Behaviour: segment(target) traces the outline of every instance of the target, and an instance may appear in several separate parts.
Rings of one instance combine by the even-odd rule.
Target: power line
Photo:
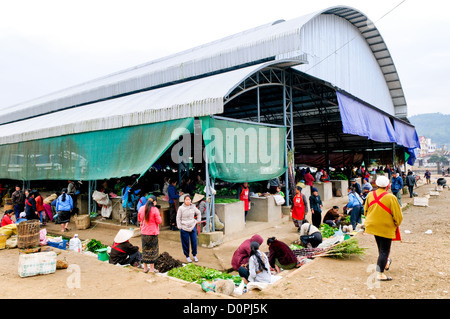
[[[351,42],[359,36],[355,36],[340,47],[338,48],[323,59],[312,66],[307,70],[305,71],[308,72],[315,67],[323,62],[346,46]],[[388,15],[404,3],[407,0],[404,0],[402,1],[390,10],[373,23],[373,28],[375,28],[375,23],[377,23]],[[367,24],[368,26],[370,21],[371,22],[369,18],[367,18]]]

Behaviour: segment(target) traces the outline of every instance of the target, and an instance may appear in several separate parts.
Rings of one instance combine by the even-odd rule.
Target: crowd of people
[[[38,220],[42,225],[46,225],[47,222],[54,222],[61,225],[61,231],[64,232],[70,230],[68,226],[71,216],[76,208],[75,202],[73,198],[76,197],[76,188],[70,185],[74,182],[70,181],[69,182],[70,193],[67,187],[62,189],[61,193],[54,193],[44,198],[38,191],[30,189],[22,190],[21,185],[16,185],[14,191],[11,195],[13,210],[7,210],[5,213],[7,217],[2,217],[2,226],[7,224],[18,223],[28,220]],[[15,217],[13,222],[13,216]]]
[[[336,228],[348,214],[353,230],[361,221],[361,217],[365,215],[365,233],[373,234],[378,248],[378,280],[393,280],[384,274],[393,261],[389,258],[391,242],[398,239],[398,226],[402,223],[401,198],[403,186],[408,186],[410,197],[414,196],[414,187],[417,187],[417,176],[410,170],[406,175],[398,168],[392,169],[387,166],[371,170],[375,172],[388,171],[388,177],[378,176],[375,187],[370,183],[371,175],[363,166],[352,170],[356,177],[351,177],[348,189],[348,202],[341,213],[338,206],[334,206],[323,215],[323,203],[318,191],[313,185],[314,181],[319,180],[326,183],[331,180],[325,169],[318,169],[314,178],[309,168],[302,170],[296,178],[299,183],[296,187],[291,206],[292,220],[299,233],[300,242],[306,247],[316,248],[323,240],[319,228],[322,223]],[[121,229],[114,239],[110,253],[109,262],[115,264],[130,264],[144,268],[144,272],[158,272],[155,265],[159,255],[159,247],[158,236],[162,220],[156,197],[147,191],[137,190],[132,182],[124,183],[118,180],[114,187],[114,191],[120,194],[124,208],[130,211],[130,221],[140,227],[142,244],[140,248],[130,243],[133,231]],[[195,181],[188,179],[183,181],[179,188],[175,179],[165,178],[162,191],[170,206],[170,230],[180,232],[181,248],[188,263],[199,261],[197,246],[197,225],[205,219],[206,203],[203,195],[191,196],[199,185],[205,185],[199,176]],[[18,184],[11,195],[14,209],[6,211],[1,221],[1,227],[13,223],[13,215],[16,223],[26,220],[39,220],[42,224],[51,221],[61,225],[61,232],[69,231],[69,219],[74,212],[77,192],[76,184],[69,180],[67,188],[43,198],[36,190],[22,190]],[[235,252],[231,262],[232,266],[246,282],[272,282],[271,270],[278,273],[283,269],[291,269],[300,267],[300,260],[287,245],[273,237],[268,238],[266,242],[270,250],[267,255],[259,250],[264,238],[256,234],[241,244]],[[250,207],[250,191],[248,183],[237,184],[237,197],[244,202],[244,213],[246,217]],[[271,194],[283,195],[281,181],[277,178],[269,181],[267,186]],[[311,194],[308,199],[302,192],[302,184],[311,186]],[[424,176],[428,184],[432,174],[427,171]],[[311,222],[305,218],[310,210]],[[362,187],[357,180],[357,176],[362,178]]]

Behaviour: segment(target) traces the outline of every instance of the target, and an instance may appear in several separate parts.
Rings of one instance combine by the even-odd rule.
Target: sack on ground
[[[57,254],[54,252],[39,252],[41,253],[23,254],[19,254],[19,261],[18,272],[20,277],[26,277],[33,276],[41,274],[50,274],[56,272],[56,258]]]

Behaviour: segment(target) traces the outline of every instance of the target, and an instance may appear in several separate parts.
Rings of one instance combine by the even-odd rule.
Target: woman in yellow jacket
[[[392,240],[399,240],[398,234],[398,229],[403,219],[401,208],[396,197],[392,194],[387,192],[389,184],[389,180],[386,176],[381,176],[376,179],[377,190],[369,193],[364,206],[364,213],[366,217],[365,222],[365,232],[374,235],[378,248],[379,257],[378,255],[377,268],[378,274],[377,279],[380,281],[389,281],[393,279],[385,275],[383,270],[388,270],[392,261],[389,256]]]

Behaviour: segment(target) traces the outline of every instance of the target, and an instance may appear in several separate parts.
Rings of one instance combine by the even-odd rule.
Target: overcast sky
[[[408,115],[437,112],[449,114],[450,35],[449,2],[441,0],[407,0],[383,18],[385,14],[399,4],[402,0],[354,1],[253,0],[151,1],[82,0],[74,1],[49,0],[15,1],[0,0],[0,109],[25,101],[174,53],[200,45],[238,32],[281,19],[289,20],[322,9],[337,5],[351,6],[367,14],[381,32],[396,65],[408,104]]]

